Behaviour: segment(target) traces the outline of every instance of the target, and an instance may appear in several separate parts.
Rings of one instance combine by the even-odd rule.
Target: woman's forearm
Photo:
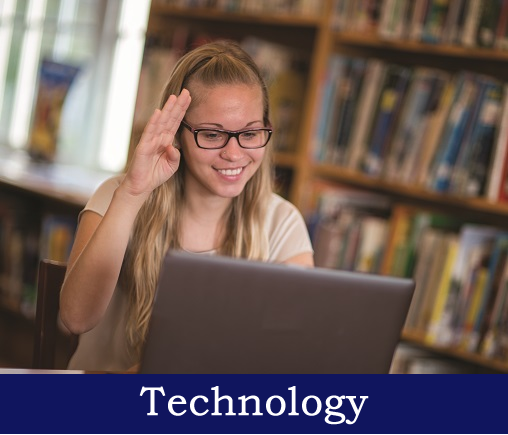
[[[62,289],[60,315],[63,322],[70,331],[76,334],[85,332],[93,328],[100,320],[105,313],[117,284],[122,264],[133,225],[138,212],[145,199],[144,197],[134,197],[125,192],[120,185],[115,192],[110,206],[102,219],[97,215],[98,223],[94,222],[94,218],[90,218],[81,224],[76,237],[76,243],[69,259],[67,275]]]

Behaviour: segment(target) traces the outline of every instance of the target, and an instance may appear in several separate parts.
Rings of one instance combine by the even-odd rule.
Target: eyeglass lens
[[[200,146],[206,148],[219,148],[225,145],[231,135],[227,133],[214,130],[202,130],[197,133],[197,141]],[[269,138],[269,132],[265,130],[252,130],[248,131],[245,131],[237,135],[238,140],[240,145],[245,148],[256,148],[263,147],[267,142]]]

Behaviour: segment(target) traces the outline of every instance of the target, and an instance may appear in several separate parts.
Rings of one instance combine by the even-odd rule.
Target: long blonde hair
[[[178,171],[166,182],[153,191],[141,209],[137,217],[121,274],[122,287],[129,292],[129,315],[127,323],[127,332],[129,341],[138,354],[145,340],[155,292],[162,262],[168,249],[181,249],[179,240],[181,218],[179,213],[185,192],[184,177],[187,168],[182,154]],[[199,104],[201,96],[193,92],[193,83],[209,87],[220,85],[245,84],[261,87],[263,95],[263,117],[265,125],[269,125],[269,102],[267,89],[260,72],[253,60],[237,43],[230,41],[215,41],[198,47],[185,55],[178,61],[163,92],[160,104],[161,109],[171,94],[179,94],[185,86],[192,94],[192,105]],[[263,228],[264,218],[272,187],[271,147],[267,145],[262,165],[248,182],[241,194],[233,199],[225,217],[226,233],[218,254],[251,259],[264,260],[268,259],[268,240]]]

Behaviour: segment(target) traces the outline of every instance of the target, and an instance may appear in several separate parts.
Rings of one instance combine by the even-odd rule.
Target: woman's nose
[[[240,146],[237,138],[231,137],[227,144],[222,150],[221,156],[228,160],[235,161],[241,159],[243,156],[244,151]]]

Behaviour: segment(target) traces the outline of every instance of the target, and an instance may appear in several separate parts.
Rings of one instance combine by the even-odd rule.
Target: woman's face
[[[181,144],[187,168],[185,181],[186,185],[186,193],[195,192],[202,196],[214,195],[224,198],[232,198],[238,196],[243,190],[249,179],[255,174],[262,162],[266,148],[246,149],[240,147],[236,138],[232,137],[224,148],[218,149],[201,149],[196,145],[193,133],[186,128],[182,128]],[[265,127],[263,123],[263,95],[259,86],[239,85],[220,85],[210,88],[199,85],[191,88],[191,97],[192,90],[205,93],[198,104],[190,108],[186,115],[184,120],[195,129],[202,128],[219,129],[235,131],[253,128]]]

